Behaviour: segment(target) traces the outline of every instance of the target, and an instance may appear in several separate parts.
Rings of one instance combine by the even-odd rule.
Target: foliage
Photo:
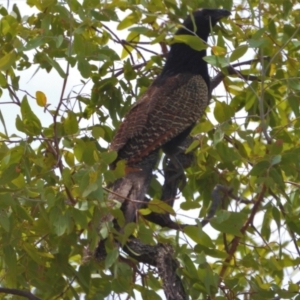
[[[193,216],[192,223],[205,216],[210,206],[212,189],[218,184],[233,188],[210,223],[215,230],[190,226],[180,235],[162,229],[145,221],[141,213],[140,222],[124,230],[128,237],[134,231],[145,244],[168,243],[174,247],[185,289],[192,299],[275,299],[299,299],[299,282],[293,276],[299,267],[300,204],[299,199],[300,161],[299,79],[300,65],[300,16],[296,0],[267,2],[252,0],[233,6],[230,0],[193,1],[153,0],[144,1],[54,0],[27,0],[27,4],[38,11],[27,16],[15,4],[10,8],[0,7],[0,123],[0,234],[1,244],[0,275],[2,287],[29,291],[43,299],[79,299],[82,294],[87,299],[103,299],[109,295],[114,298],[123,293],[134,298],[135,292],[140,293],[143,299],[160,299],[162,286],[155,269],[143,267],[133,268],[133,264],[119,258],[118,250],[113,246],[103,264],[86,258],[88,250],[96,247],[99,236],[99,220],[112,209],[106,201],[106,185],[124,174],[124,164],[119,164],[115,171],[107,169],[117,154],[106,151],[115,129],[129,108],[146,89],[161,69],[168,44],[181,19],[194,9],[201,7],[223,7],[232,10],[232,17],[216,28],[214,38],[210,40],[206,59],[214,73],[222,71],[224,88],[215,90],[206,114],[195,127],[192,134],[198,137],[191,147],[196,157],[193,167],[186,170],[188,182],[183,191],[182,212]],[[45,86],[36,86],[34,91],[28,91],[26,85],[20,85],[22,76],[28,76],[28,70],[34,71],[33,77],[46,73],[43,78]],[[62,79],[63,83],[59,98],[50,100],[52,96],[43,91],[54,78]],[[68,85],[71,74],[79,70],[82,91],[75,92]],[[158,176],[153,180],[149,194],[152,199],[160,199],[161,183]],[[7,125],[10,111],[17,111],[14,129]],[[147,208],[156,212],[173,210],[167,207],[157,208],[158,200]],[[110,234],[106,227],[102,227],[101,233],[104,237]],[[120,210],[116,207],[112,213],[120,219]],[[50,124],[45,123],[43,115],[51,116]],[[190,210],[199,209],[194,215]]]

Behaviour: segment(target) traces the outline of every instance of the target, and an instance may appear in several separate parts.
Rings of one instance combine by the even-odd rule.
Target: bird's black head
[[[201,9],[193,12],[192,16],[188,16],[183,23],[183,27],[178,30],[176,34],[191,34],[195,33],[204,40],[208,40],[207,39],[212,27],[216,25],[219,20],[225,17],[227,17],[231,14],[228,10],[222,9]]]
[[[203,58],[207,54],[205,49],[199,51],[194,49],[184,42],[178,42],[175,38],[175,42],[171,46],[166,62],[158,81],[175,74],[184,73],[200,74],[203,78],[209,88],[209,80],[210,82],[207,65]],[[192,15],[187,17],[184,22],[182,27],[176,32],[176,35],[192,35],[197,34],[200,38],[206,42],[211,31],[211,29],[221,18],[229,16],[231,14],[229,11],[222,9],[203,9],[194,12]]]

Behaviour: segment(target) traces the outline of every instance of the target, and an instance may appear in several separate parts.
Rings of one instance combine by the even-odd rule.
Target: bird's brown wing
[[[113,140],[110,148],[119,154],[118,158],[127,160],[130,163],[139,162],[145,157],[171,140],[196,122],[204,112],[208,102],[208,88],[202,76],[190,74],[179,74],[174,76],[166,78],[163,82],[154,82],[138,102],[134,105],[126,116],[115,136]]]

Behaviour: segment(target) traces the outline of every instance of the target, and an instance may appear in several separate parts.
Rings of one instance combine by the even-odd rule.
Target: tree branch
[[[145,245],[135,238],[131,238],[127,243],[123,249],[131,258],[133,258],[139,262],[151,265],[157,267],[159,275],[163,283],[163,287],[167,300],[185,300],[189,298],[186,294],[180,278],[176,271],[179,266],[179,262],[174,258],[174,252],[172,246],[168,244],[163,244],[159,243],[155,246]]]
[[[261,192],[257,195],[257,199],[251,211],[251,213],[248,219],[243,226],[240,231],[243,235],[244,235],[249,226],[253,223],[254,216],[255,216],[258,211],[259,208],[262,201],[263,201],[266,190],[266,186],[264,185],[263,184]],[[231,246],[229,250],[227,258],[225,259],[219,275],[220,275],[220,278],[223,278],[228,268],[229,264],[235,253],[240,241],[241,237],[236,237],[231,241]]]
[[[0,288],[0,293],[4,293],[14,295],[21,296],[26,298],[30,300],[42,300],[31,293],[31,292],[19,290],[18,289],[6,288]]]
[[[131,237],[127,242],[123,249],[130,257],[141,263],[148,264],[157,268],[160,278],[162,279],[164,291],[167,299],[171,300],[175,300],[187,299],[181,280],[176,271],[179,266],[179,262],[173,258],[173,250],[171,245],[158,243],[154,246],[144,244],[138,239]],[[163,168],[164,172],[165,181],[163,186],[161,200],[167,202],[172,206],[177,194],[178,189],[182,188],[185,184],[186,180],[184,169],[192,165],[194,160],[193,153],[185,153],[190,144],[193,142],[193,138],[189,137],[182,144],[178,146],[178,150],[173,158],[167,158]],[[218,184],[214,189],[212,193],[212,203],[207,215],[201,222],[203,228],[215,214],[218,207],[225,197],[230,197],[235,200],[248,204],[253,202],[246,199],[242,199],[232,194],[232,189]],[[226,67],[226,75],[220,72],[211,81],[211,91],[218,86],[225,76],[235,74],[246,80],[259,80],[256,76],[244,75],[234,68],[246,64],[250,64],[258,60],[252,60]],[[161,226],[172,229],[181,230],[188,224],[178,224],[170,219],[170,214],[161,214],[153,213],[143,217]],[[247,221],[240,230],[243,235],[249,226],[253,221],[255,215],[259,208],[260,204],[263,199],[266,188],[264,185],[262,190],[253,206],[252,211]],[[235,237],[228,252],[228,256],[225,260],[219,276],[223,277],[240,241],[240,237]],[[141,67],[145,66],[146,62],[132,67],[137,69]],[[99,249],[106,248],[98,246]],[[117,75],[121,74],[121,70]],[[96,258],[97,256],[97,248],[96,250]],[[140,199],[135,200],[140,202]]]

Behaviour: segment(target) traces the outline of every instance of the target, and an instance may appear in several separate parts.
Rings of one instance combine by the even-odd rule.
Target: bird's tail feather
[[[152,178],[152,172],[158,160],[158,150],[149,155],[143,160],[126,169],[131,170],[125,174],[125,176],[115,181],[110,188],[111,192],[108,196],[108,200],[116,200],[122,203],[121,207],[124,217],[124,226],[129,223],[136,221],[137,213],[138,210],[145,205],[146,194]],[[102,260],[105,256],[105,240],[100,241],[95,253],[96,258]],[[122,229],[113,218],[113,215],[108,215],[99,222],[101,223],[109,221],[114,221],[114,226],[118,231],[122,232]]]
[[[112,189],[112,193],[107,197],[110,199],[114,199],[120,201],[122,204],[121,209],[124,215],[125,220],[125,224],[136,221],[136,216],[137,210],[141,208],[144,204],[144,199],[151,181],[152,176],[152,172],[158,159],[158,151],[155,151],[148,156],[143,160],[133,166],[129,166],[129,171],[124,177],[119,179],[113,183]]]

